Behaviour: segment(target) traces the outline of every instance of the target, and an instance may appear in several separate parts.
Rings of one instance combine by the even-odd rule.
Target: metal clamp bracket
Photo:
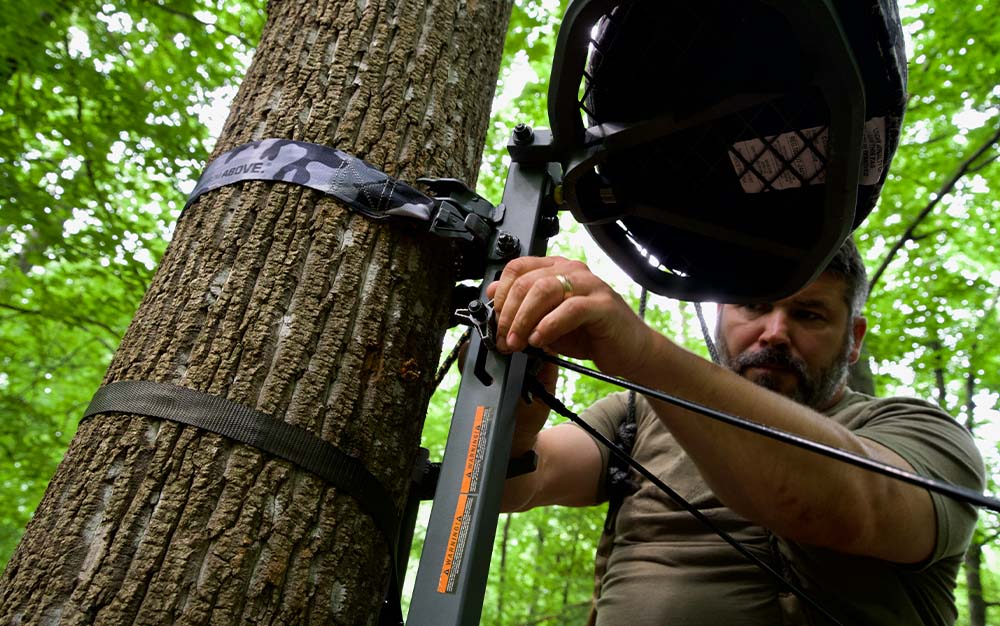
[[[417,181],[426,186],[435,200],[437,211],[432,220],[430,231],[440,236],[468,241],[475,241],[486,244],[493,234],[498,224],[502,222],[504,214],[504,206],[495,207],[487,200],[468,187],[463,181],[451,178],[421,178]]]
[[[480,277],[487,262],[506,260],[519,255],[521,251],[520,242],[517,237],[498,228],[503,221],[506,210],[503,204],[494,207],[490,202],[472,190],[461,180],[449,178],[422,178],[417,181],[426,186],[434,197],[435,209],[429,230],[434,235],[461,240],[473,248],[464,258],[460,270],[460,279]]]

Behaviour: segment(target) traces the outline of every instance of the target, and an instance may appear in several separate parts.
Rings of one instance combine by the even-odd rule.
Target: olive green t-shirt
[[[633,455],[644,465],[757,556],[779,570],[783,565],[811,597],[846,626],[883,625],[951,625],[956,619],[953,592],[958,566],[976,524],[975,507],[932,494],[938,529],[934,555],[921,565],[902,565],[783,541],[724,507],[707,487],[690,459],[640,395],[637,399],[637,434]],[[625,499],[617,519],[614,542],[598,603],[598,626],[781,626],[782,618],[777,599],[779,588],[775,581],[645,480],[641,480],[639,492]],[[886,446],[908,461],[920,475],[982,490],[984,478],[983,462],[967,430],[934,404],[907,398],[877,399],[849,390],[838,404],[825,413],[859,435]],[[583,418],[612,440],[627,410],[627,393],[607,397],[584,412]],[[609,453],[600,445],[605,471]],[[812,624],[828,623],[813,614]],[[604,498],[603,480],[598,489]]]

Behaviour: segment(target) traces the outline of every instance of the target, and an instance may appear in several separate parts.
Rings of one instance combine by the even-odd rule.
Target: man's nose
[[[762,317],[763,328],[759,337],[759,342],[768,345],[778,345],[790,343],[790,337],[789,318],[786,312],[776,308],[771,311],[766,315]]]

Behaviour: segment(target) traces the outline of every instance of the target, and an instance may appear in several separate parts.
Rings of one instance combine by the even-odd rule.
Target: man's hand
[[[492,298],[497,317],[498,348],[506,353],[521,350],[529,345],[553,351],[570,357],[591,359],[603,371],[609,374],[626,377],[642,368],[647,344],[653,332],[608,285],[593,274],[585,264],[560,257],[522,257],[509,262],[499,280],[488,286],[487,295]],[[569,292],[560,276],[573,287]]]

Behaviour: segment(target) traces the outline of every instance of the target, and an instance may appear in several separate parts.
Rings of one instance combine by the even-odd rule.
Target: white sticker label
[[[808,184],[822,184],[825,180],[824,160],[828,152],[829,136],[828,127],[820,126],[758,139],[736,142],[728,154],[745,193],[759,193],[772,188],[778,190],[799,187]],[[872,185],[877,183],[882,173],[886,140],[884,116],[867,121],[863,130],[861,167],[859,184]]]

